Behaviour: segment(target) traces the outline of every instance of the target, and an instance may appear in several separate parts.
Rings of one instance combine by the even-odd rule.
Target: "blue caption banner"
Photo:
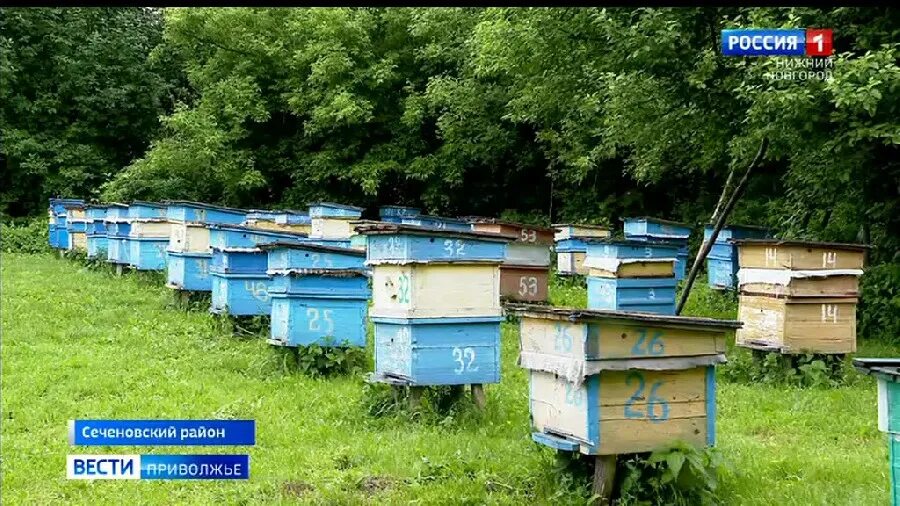
[[[71,445],[98,446],[150,446],[243,445],[255,445],[255,420],[69,420],[69,441]]]
[[[123,480],[177,480],[188,479],[195,480],[249,479],[249,455],[155,455],[67,455],[67,478],[79,480]]]
[[[802,29],[722,29],[721,42],[722,54],[726,56],[803,56],[805,52],[806,31]]]

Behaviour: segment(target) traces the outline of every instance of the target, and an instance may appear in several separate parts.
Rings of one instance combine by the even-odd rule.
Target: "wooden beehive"
[[[69,203],[64,205],[65,213],[65,225],[67,241],[64,246],[66,250],[86,251],[87,247],[86,232],[87,224],[86,213],[84,204]]]
[[[559,449],[591,455],[610,455],[651,451],[680,440],[702,447],[715,444],[716,391],[715,365],[724,361],[725,333],[740,326],[739,322],[698,318],[559,308],[530,305],[507,305],[507,312],[520,317],[520,365],[529,370],[531,415],[534,441]]]
[[[172,223],[190,223],[223,224],[239,225],[245,220],[248,212],[247,210],[226,207],[197,202],[176,200],[164,201],[166,208],[166,218]]]
[[[365,347],[366,325],[366,315],[370,291],[364,263],[365,253],[354,249],[308,244],[274,243],[260,247],[268,252],[268,274],[274,277],[268,292],[272,298],[271,326],[269,344],[281,346],[306,346],[311,345]]]
[[[737,275],[739,267],[737,248],[733,241],[745,239],[760,239],[770,237],[770,231],[763,227],[736,225],[726,225],[720,230],[715,242],[712,246],[707,257],[708,284],[711,288],[719,290],[728,289],[733,289],[737,287]],[[714,225],[707,225],[704,229],[704,243],[711,237]]]
[[[311,219],[307,214],[299,211],[289,210],[278,210],[264,213],[257,212],[248,215],[244,225],[248,227],[263,230],[294,232],[310,234],[312,230]]]
[[[891,504],[895,506],[900,505],[900,359],[894,358],[866,358],[864,359],[854,359],[853,363],[857,370],[875,377],[877,381],[877,393],[878,427],[879,431],[886,433],[888,441],[891,490]]]
[[[106,218],[104,221],[107,231],[107,258],[108,262],[119,265],[128,265],[129,248],[127,241],[131,226],[128,215],[128,205],[119,203],[112,203],[108,205]]]
[[[605,227],[593,225],[573,224],[557,224],[552,226],[558,231],[554,236],[557,259],[557,272],[561,275],[588,275],[588,270],[584,265],[586,257],[587,245],[586,240],[593,238],[605,238],[610,236],[610,231]]]
[[[549,271],[554,229],[500,220],[492,218],[472,217],[466,219],[472,224],[473,230],[510,237],[512,241],[507,245],[505,258],[500,269],[500,296],[506,300],[528,302],[538,302],[547,301],[549,294]]]
[[[675,278],[678,282],[685,277],[688,258],[688,242],[692,227],[686,224],[652,217],[629,217],[623,218],[624,226],[624,234],[627,239],[657,242],[667,242],[678,246],[675,267]]]
[[[379,214],[381,221],[395,223],[401,223],[403,218],[408,218],[420,215],[422,210],[418,208],[392,205],[388,205],[379,207]]]
[[[351,222],[359,219],[364,208],[353,206],[324,202],[310,204],[309,215],[311,219],[311,226],[310,237],[330,239],[349,239],[353,233]]]
[[[549,270],[547,266],[538,266],[502,264],[500,268],[500,297],[505,300],[527,302],[546,302],[549,297]]]
[[[746,324],[736,335],[736,344],[744,347],[787,354],[819,353],[826,354],[842,354],[856,352],[856,306],[858,294],[858,276],[862,274],[866,247],[861,245],[754,239],[736,240],[740,265],[738,276],[740,292],[739,305],[739,318]]]
[[[129,264],[138,270],[164,270],[166,266],[166,249],[170,241],[171,225],[165,218],[132,218],[127,241],[129,249]]]
[[[590,237],[597,238],[602,238],[609,237],[611,233],[608,227],[597,225],[564,223],[562,224],[553,224],[552,228],[556,230],[553,241],[557,242],[572,238],[586,238]]]
[[[588,291],[588,308],[595,309],[629,311],[674,315],[676,281],[674,276],[677,250],[677,246],[667,243],[627,240],[591,239],[587,241],[587,258],[584,264],[588,269],[587,287]]]

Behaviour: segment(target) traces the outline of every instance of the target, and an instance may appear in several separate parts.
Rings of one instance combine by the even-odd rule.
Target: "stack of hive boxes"
[[[589,269],[587,278],[588,300],[588,308],[652,313],[671,315],[675,315],[675,292],[676,284],[674,269],[678,246],[668,243],[629,240],[587,239],[587,257],[583,265]]]
[[[683,223],[649,217],[638,217],[634,218],[624,218],[624,236],[628,239],[674,244],[678,248],[675,266],[675,280],[680,281],[685,277],[688,258],[688,242],[691,231],[691,227]]]
[[[69,242],[67,227],[67,215],[66,206],[77,205],[84,205],[84,201],[79,199],[50,198],[49,201],[48,213],[49,217],[49,233],[48,237],[50,246],[56,249],[67,249]]]
[[[67,241],[66,250],[86,252],[87,248],[87,240],[86,236],[87,226],[87,221],[85,203],[69,203],[64,206],[66,211],[66,228],[68,243]]]
[[[610,231],[605,227],[593,225],[575,224],[555,224],[551,226],[558,231],[554,237],[556,243],[557,263],[557,272],[561,275],[586,275],[589,270],[583,265],[586,258],[587,246],[585,239],[610,237]]]
[[[733,241],[744,239],[760,239],[770,237],[768,230],[762,227],[735,225],[727,225],[721,229],[707,257],[707,263],[708,283],[711,288],[721,290],[735,288],[737,275],[739,267],[737,248]],[[704,230],[704,243],[711,237],[714,227],[708,224]]]
[[[171,228],[166,218],[166,206],[159,203],[133,201],[128,208],[128,215],[130,226],[127,241],[128,249],[128,263],[137,270],[164,270],[166,266],[166,249],[168,245]]]
[[[309,216],[311,220],[311,231],[308,237],[316,239],[335,239],[345,241],[347,247],[353,232],[352,222],[359,219],[363,209],[359,207],[325,202],[310,204],[309,211]]]
[[[86,245],[88,258],[101,258],[106,261],[107,253],[107,235],[105,223],[107,209],[107,205],[88,205],[86,209],[86,216],[87,220],[86,227]]]
[[[500,268],[500,296],[506,300],[525,302],[547,302],[549,294],[549,272],[551,261],[551,250],[553,243],[554,229],[504,221],[492,218],[472,217],[467,220],[472,224],[472,229],[477,232],[493,233],[509,237],[513,240],[507,245],[505,258]]]
[[[858,298],[858,280],[865,262],[866,245],[763,239],[737,240],[740,268],[738,273],[739,291],[739,318],[745,325],[736,335],[736,343],[741,346],[767,351],[777,351],[783,354],[817,353],[822,354],[843,354],[856,352],[856,305]]]
[[[113,203],[108,206],[105,222],[108,240],[107,261],[116,265],[120,268],[129,264],[129,255],[128,238],[131,226],[128,215],[128,205],[119,203]]]
[[[375,380],[396,385],[422,386],[427,385],[472,385],[477,400],[482,384],[499,382],[499,344],[501,315],[499,265],[504,261],[507,238],[493,234],[444,230],[400,224],[379,223],[358,226],[356,230],[368,236],[367,264],[372,266],[373,301],[370,316],[375,328]]]
[[[245,219],[246,211],[238,209],[215,206],[207,204],[185,201],[167,201],[166,217],[170,227],[170,234],[168,246],[166,250],[167,276],[167,286],[172,289],[185,291],[208,292],[212,291],[212,281],[209,270],[212,258],[209,224],[239,225]]]
[[[269,293],[272,299],[271,322],[269,344],[289,347],[316,345],[328,347],[364,347],[366,343],[366,314],[370,293],[365,267],[365,252],[354,249],[306,243],[302,244],[278,242],[260,247],[268,252],[268,274],[273,277]]]

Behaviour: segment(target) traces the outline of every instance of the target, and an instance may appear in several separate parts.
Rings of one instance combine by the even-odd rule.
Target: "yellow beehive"
[[[171,230],[171,224],[165,220],[161,219],[151,219],[149,220],[136,220],[132,221],[129,237],[144,238],[156,238],[169,237]]]
[[[769,239],[746,239],[735,241],[739,248],[739,264],[741,269],[750,268],[803,270],[831,269],[860,269],[864,266],[866,246],[854,244],[779,240]]]
[[[833,298],[809,297],[805,298],[740,295],[738,318],[745,324],[736,334],[736,344],[745,347],[775,351],[785,354],[819,353],[826,354],[841,354],[856,352],[856,298]]]
[[[584,265],[588,270],[588,274],[593,277],[616,278],[669,278],[675,276],[675,259],[654,259],[648,260],[634,259],[597,258],[586,260]]]
[[[597,225],[577,224],[553,224],[552,227],[557,230],[554,236],[554,242],[577,237],[602,238],[608,237],[612,234],[607,227]]]
[[[349,239],[354,233],[352,222],[357,220],[356,218],[348,219],[330,217],[328,218],[319,217],[311,219],[311,228],[310,237],[329,239]]]
[[[86,251],[87,247],[87,240],[85,232],[70,232],[69,235],[70,245],[70,249],[81,251]]]
[[[169,251],[180,253],[208,253],[211,251],[210,246],[210,231],[205,224],[199,223],[177,222],[171,222],[170,238],[168,248]]]

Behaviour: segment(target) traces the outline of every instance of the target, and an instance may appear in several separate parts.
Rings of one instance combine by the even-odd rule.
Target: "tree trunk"
[[[675,312],[676,315],[680,314],[687,300],[694,281],[702,265],[726,220],[746,186],[750,175],[754,169],[761,161],[768,147],[768,138],[763,138],[757,153],[732,193],[725,206],[716,220],[713,230],[710,236],[703,244],[694,262],[686,281],[682,294]]]

